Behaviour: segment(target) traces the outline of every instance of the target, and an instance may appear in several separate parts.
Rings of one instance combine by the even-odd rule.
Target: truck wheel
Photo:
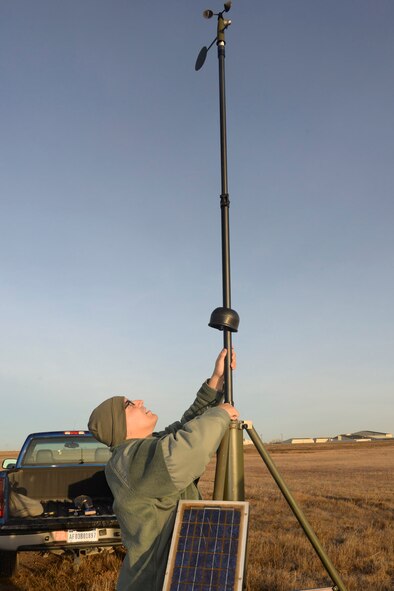
[[[18,553],[15,551],[0,551],[0,576],[9,578],[13,576],[16,572],[18,565]]]

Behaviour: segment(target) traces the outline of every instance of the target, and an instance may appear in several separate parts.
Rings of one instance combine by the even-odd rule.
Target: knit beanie
[[[106,400],[93,410],[89,419],[88,427],[96,439],[110,447],[114,447],[126,439],[126,420],[123,396],[115,396]]]

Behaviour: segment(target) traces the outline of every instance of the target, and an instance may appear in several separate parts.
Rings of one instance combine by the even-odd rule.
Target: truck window
[[[30,443],[23,458],[22,465],[31,466],[44,466],[68,464],[79,464],[106,463],[111,455],[110,449],[97,441],[91,437],[66,436],[64,437],[50,437],[39,439],[33,439]]]

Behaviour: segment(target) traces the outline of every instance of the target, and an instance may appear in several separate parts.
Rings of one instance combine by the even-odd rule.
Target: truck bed
[[[13,490],[24,495],[42,502],[59,500],[60,501],[66,500],[73,501],[78,495],[88,495],[94,501],[100,499],[105,499],[112,503],[113,498],[109,487],[106,481],[103,467],[87,465],[78,467],[68,466],[63,467],[57,466],[55,470],[53,467],[25,468],[10,470],[8,474],[8,478]]]
[[[62,527],[90,527],[118,527],[117,522],[112,509],[113,497],[106,481],[103,467],[85,465],[81,466],[52,467],[26,468],[11,470],[8,475],[9,483],[13,490],[32,499],[39,500],[43,506],[45,513],[36,517],[9,517],[2,530],[17,531],[28,529],[32,531],[43,529],[58,529]],[[77,509],[73,500],[80,495],[86,495],[91,498],[96,513],[92,515],[86,515]]]

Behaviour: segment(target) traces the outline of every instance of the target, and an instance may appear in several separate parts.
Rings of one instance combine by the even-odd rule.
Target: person
[[[106,477],[114,498],[114,510],[119,523],[126,552],[117,583],[116,591],[161,591],[164,578],[177,503],[181,499],[201,499],[196,482],[210,461],[231,421],[238,418],[239,413],[230,403],[222,403],[225,358],[228,352],[224,348],[217,357],[212,375],[201,387],[195,400],[179,421],[172,424],[160,432],[153,432],[158,418],[156,414],[146,408],[143,400],[129,400],[121,396],[115,396],[101,403],[91,414],[88,425],[95,438],[109,446],[113,453],[105,468]],[[232,370],[236,365],[236,357],[233,351],[231,362]]]

